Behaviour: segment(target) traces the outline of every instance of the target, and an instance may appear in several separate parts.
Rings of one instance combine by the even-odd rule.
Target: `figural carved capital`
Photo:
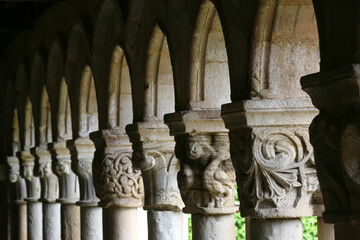
[[[226,127],[230,130],[231,156],[237,172],[237,178],[240,208],[242,216],[275,218],[280,217],[299,217],[320,215],[322,211],[322,199],[319,189],[319,185],[316,173],[312,146],[309,141],[308,128],[312,118],[317,112],[308,100],[266,100],[249,100],[244,102],[224,105],[222,109],[222,114]]]
[[[360,86],[360,64],[354,64],[306,76],[301,79],[303,90],[309,94],[314,104],[321,112],[313,121],[310,128],[310,139],[314,149],[317,170],[324,200],[325,212],[323,213],[324,221],[330,223],[346,223],[354,221],[360,222],[360,176],[359,172],[360,160],[360,137],[359,133],[360,129],[360,114],[359,110],[360,98],[359,92]]]
[[[25,179],[20,176],[20,164],[18,158],[14,156],[9,156],[11,157],[7,157],[7,162],[9,166],[10,171],[9,172],[9,181],[13,184],[15,191],[15,197],[14,202],[17,204],[21,204],[25,203],[24,199],[27,197],[26,188],[26,184]]]
[[[72,148],[72,156],[75,163],[76,174],[77,174],[79,178],[80,188],[80,201],[76,203],[81,206],[97,206],[99,201],[99,200],[96,196],[94,185],[93,170],[93,164],[95,149],[95,145],[89,138],[85,137],[76,139]]]
[[[144,209],[149,210],[181,211],[184,206],[181,197],[176,178],[177,174],[180,169],[180,164],[174,153],[175,147],[175,142],[169,134],[169,129],[165,124],[159,121],[152,121],[150,122],[137,123],[126,126],[126,130],[132,143],[133,149],[133,155],[132,160],[135,166],[139,167],[143,173],[145,192],[145,204]]]
[[[42,187],[42,189],[41,200],[45,202],[55,202],[57,198],[58,200],[59,194],[59,186],[58,177],[53,173],[52,166],[52,160],[50,152],[44,147],[37,147],[36,150],[36,155],[38,156],[39,168],[38,177],[39,175]]]
[[[97,194],[101,201],[100,201],[99,205],[105,207],[114,206],[132,208],[142,207],[144,203],[144,187],[140,169],[135,168],[132,163],[132,152],[131,145],[127,136],[119,129],[109,129],[107,130],[102,130],[99,136],[92,137],[97,147],[97,151],[101,151],[99,155],[96,159],[95,165],[101,170],[98,175],[97,180],[95,185]]]
[[[23,177],[26,181],[27,192],[27,196],[26,201],[37,201],[40,199],[41,189],[40,179],[34,175],[35,157],[29,152],[31,151],[22,151],[21,154],[22,174]]]
[[[56,201],[63,204],[73,204],[79,201],[80,193],[79,183],[77,175],[72,171],[72,164],[70,151],[67,147],[65,142],[60,141],[53,144],[53,151],[55,152],[56,158],[55,170],[58,177],[60,189],[59,194],[59,199]]]
[[[235,170],[230,159],[228,134],[220,117],[220,111],[194,111],[192,112],[187,112],[170,114],[165,116],[165,122],[170,127],[170,131],[175,135],[176,145],[176,156],[180,159],[181,167],[178,176],[178,183],[182,198],[185,204],[184,212],[195,214],[227,214],[236,212],[237,208],[235,205],[235,189],[236,181]]]

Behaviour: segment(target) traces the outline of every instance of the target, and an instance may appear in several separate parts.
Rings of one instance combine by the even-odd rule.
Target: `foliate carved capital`
[[[22,151],[21,154],[22,174],[25,180],[26,180],[27,190],[27,196],[26,201],[36,201],[40,199],[41,190],[41,186],[39,178],[34,176],[35,157],[28,151]]]
[[[245,129],[230,132],[231,149],[232,159],[238,170],[238,191],[241,204],[240,208],[242,215],[256,217],[296,217],[317,215],[321,213],[321,204],[322,200],[319,191],[319,185],[316,174],[314,163],[313,150],[309,142],[307,128],[303,127],[292,128],[268,127],[259,128]]]
[[[181,211],[184,205],[181,199],[180,192],[177,183],[176,176],[180,168],[180,164],[174,153],[175,143],[173,139],[169,134],[169,130],[167,126],[161,122],[154,121],[152,122],[136,123],[126,127],[127,132],[133,144],[133,163],[141,169],[144,178],[145,196],[145,202],[144,209],[151,210]]]
[[[66,142],[58,142],[53,144],[53,149],[57,160],[55,164],[55,171],[58,176],[60,189],[59,195],[59,199],[57,199],[57,202],[62,203],[74,203],[79,201],[80,193],[79,183],[78,178],[72,170],[72,164],[70,150],[66,146]]]
[[[178,177],[178,182],[182,198],[185,204],[184,213],[218,214],[234,213],[237,209],[235,206],[235,187],[236,183],[235,170],[230,159],[229,146],[229,141],[227,133],[220,133],[216,134],[181,135],[175,137],[176,141],[176,155],[181,161],[181,168]]]
[[[75,162],[76,167],[75,167],[77,176],[78,174],[80,185],[80,201],[76,203],[81,206],[97,206],[99,201],[99,200],[96,196],[95,192],[93,174],[93,164],[95,149],[94,143],[88,138],[78,138],[74,143],[73,150],[74,150],[72,154]]]
[[[50,152],[45,148],[41,147],[37,147],[36,150],[36,155],[38,156],[39,168],[38,176],[40,177],[42,188],[42,195],[41,199],[46,202],[55,202],[56,200],[59,196],[59,186],[58,177],[53,173],[52,166],[52,160]]]
[[[14,185],[15,191],[15,197],[14,201],[16,204],[20,204],[25,203],[24,200],[27,196],[26,189],[26,183],[24,179],[20,176],[20,164],[18,158],[14,156],[10,156],[12,157],[7,157],[7,162],[9,166],[10,169],[9,174],[9,181]]]
[[[314,116],[318,113],[309,100],[286,99],[288,100],[250,100],[223,105],[222,114],[226,127],[230,130],[231,158],[237,171],[238,192],[241,204],[240,209],[243,216],[276,218],[277,217],[298,217],[320,215],[323,209],[319,185],[314,164],[313,149],[309,142],[308,127]]]

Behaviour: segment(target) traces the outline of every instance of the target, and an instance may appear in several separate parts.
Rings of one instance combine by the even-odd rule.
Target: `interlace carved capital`
[[[20,176],[20,164],[18,158],[14,156],[10,156],[12,157],[7,157],[7,162],[9,166],[10,169],[9,174],[9,180],[13,185],[15,189],[15,197],[14,201],[16,204],[20,204],[25,203],[24,200],[27,196],[26,189],[26,184],[25,179]]]
[[[181,168],[178,177],[178,182],[182,198],[185,204],[184,212],[193,214],[197,213],[206,214],[222,214],[233,213],[238,209],[235,206],[235,189],[236,181],[235,170],[230,160],[229,145],[229,141],[227,133],[220,133],[216,134],[182,135],[175,137],[176,141],[176,155],[181,161]]]
[[[135,123],[126,127],[127,132],[133,144],[133,163],[141,169],[144,178],[145,196],[145,202],[144,209],[148,210],[181,211],[184,206],[177,183],[176,177],[180,168],[180,164],[174,153],[175,143],[173,139],[169,134],[169,130],[167,126],[161,122],[157,121],[151,121],[153,122]]]
[[[66,142],[58,142],[53,144],[53,149],[55,153],[57,161],[55,165],[55,170],[58,176],[60,189],[59,198],[56,202],[65,203],[74,203],[79,201],[80,193],[79,183],[77,175],[72,171],[72,164],[70,150],[66,146]]]
[[[98,195],[101,200],[101,205],[105,207],[113,205],[121,207],[142,207],[144,199],[144,191],[143,182],[140,170],[133,167],[131,160],[131,152],[123,152],[119,150],[106,151],[102,164],[102,170],[97,188]]]
[[[97,206],[99,201],[99,200],[96,196],[95,192],[93,176],[93,162],[95,150],[96,150],[93,142],[88,138],[78,138],[74,143],[73,150],[73,156],[76,163],[76,174],[78,175],[80,184],[80,200],[77,204],[84,206]]]
[[[37,147],[36,149],[36,153],[38,157],[39,164],[39,168],[38,175],[40,178],[41,183],[42,187],[42,198],[41,196],[42,201],[49,202],[55,202],[57,198],[58,200],[59,194],[59,186],[58,177],[53,173],[52,166],[52,160],[50,152],[46,149],[42,147]]]
[[[22,174],[24,178],[26,181],[27,192],[27,196],[26,201],[38,201],[40,198],[41,192],[41,188],[40,179],[34,175],[35,157],[28,151],[22,151],[21,154]]]

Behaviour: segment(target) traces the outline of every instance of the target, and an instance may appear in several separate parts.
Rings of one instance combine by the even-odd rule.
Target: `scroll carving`
[[[234,162],[238,162],[239,177],[238,182],[242,213],[245,215],[249,214],[272,216],[271,209],[297,208],[299,204],[299,209],[312,203],[314,200],[313,196],[315,192],[319,193],[319,185],[316,174],[314,162],[313,150],[309,142],[308,134],[305,128],[256,128],[252,129],[244,129],[230,134],[231,140],[233,144],[232,154]],[[280,209],[278,214],[282,214]],[[269,212],[264,211],[267,208]]]
[[[237,209],[234,204],[235,194],[235,170],[230,160],[228,136],[224,134],[212,135],[188,135],[176,136],[176,154],[181,160],[181,169],[178,175],[178,182],[180,189],[181,195],[186,206],[184,212],[192,213],[213,214],[233,213]]]
[[[101,204],[105,207],[113,205],[116,205],[120,207],[139,207],[143,206],[144,190],[143,182],[140,170],[133,167],[131,160],[131,153],[123,152],[107,152],[102,163],[102,172],[100,176],[100,182],[97,187],[98,191],[97,190],[98,195],[101,200]]]

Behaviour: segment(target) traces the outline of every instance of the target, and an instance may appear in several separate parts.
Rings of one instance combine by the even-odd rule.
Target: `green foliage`
[[[302,217],[303,227],[303,239],[306,240],[314,240],[318,239],[317,222],[317,217],[304,217],[303,219]]]

